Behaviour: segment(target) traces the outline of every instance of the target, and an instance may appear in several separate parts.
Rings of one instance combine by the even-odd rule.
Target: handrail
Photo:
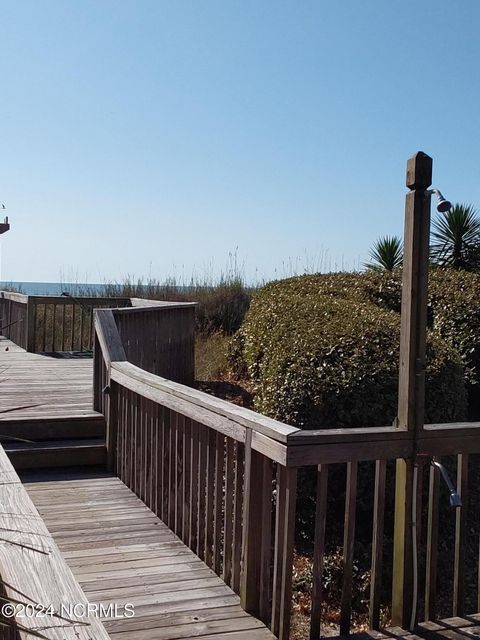
[[[188,403],[208,410],[235,422],[246,428],[250,428],[274,440],[284,443],[288,442],[290,437],[300,430],[243,407],[235,405],[227,401],[185,385],[168,380],[162,377],[150,374],[137,367],[133,368],[114,363],[111,368],[127,372],[134,379]]]
[[[190,387],[147,372],[127,361],[112,311],[103,310],[96,312],[101,326],[98,334],[105,362],[112,365],[112,378],[128,388],[134,383],[143,384],[142,390],[154,398],[156,390],[185,402],[182,413],[194,419],[195,406],[224,417],[228,421],[242,426],[273,441],[288,445],[287,448],[275,447],[271,441],[273,459],[289,466],[299,466],[356,460],[375,460],[383,458],[409,457],[413,449],[413,438],[411,433],[393,426],[302,430]],[[457,447],[452,453],[460,452],[467,447],[472,452],[480,452],[480,440],[477,440],[480,423],[459,423],[454,425],[446,424],[425,425],[418,442],[432,450],[432,445],[440,454],[446,445],[452,445],[451,438],[455,436]],[[267,455],[268,447],[266,442],[255,436],[252,446]],[[115,310],[115,314],[128,312],[133,313],[134,308]]]
[[[119,335],[112,309],[109,309],[95,314],[95,325],[96,333],[105,363],[109,366],[114,361],[122,361],[126,360],[125,351]]]
[[[18,616],[10,618],[17,637],[28,639],[33,637],[32,632],[48,640],[108,640],[109,636],[100,620],[94,616],[83,615],[83,611],[88,612],[88,600],[77,582],[14,469],[3,448],[0,445],[0,524],[2,541],[0,545],[0,573],[4,596],[13,603],[22,603],[32,607],[33,615],[22,615],[22,604],[17,605]]]
[[[148,307],[164,307],[181,308],[194,307],[198,306],[198,303],[194,302],[163,301],[145,299],[141,298],[130,298],[131,303],[133,308],[139,307],[143,308]]]
[[[252,449],[283,465],[287,465],[287,450],[286,445],[267,435],[268,430],[262,425],[255,425],[250,419],[248,425],[238,419],[238,415],[234,411],[229,415],[219,412],[217,402],[208,403],[212,396],[197,392],[206,397],[202,405],[197,402],[191,402],[177,394],[171,392],[165,384],[166,380],[155,375],[144,371],[138,367],[128,362],[111,362],[111,368],[110,379],[125,388],[135,392],[144,397],[188,418],[200,423],[223,435],[243,444],[247,442],[247,432],[252,431],[251,442]],[[228,401],[220,401],[228,405]],[[186,390],[190,388],[185,386]]]
[[[5,291],[1,290],[0,293],[0,297],[4,299],[11,300],[22,303],[26,304],[28,299],[27,295],[21,293]]]

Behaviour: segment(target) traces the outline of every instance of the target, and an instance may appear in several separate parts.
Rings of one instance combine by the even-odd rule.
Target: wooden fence
[[[93,313],[95,308],[109,308],[131,306],[130,298],[54,296],[34,296],[8,292],[0,292],[0,333],[28,351],[37,353],[52,352],[92,352],[94,343]]]
[[[379,629],[381,604],[393,607],[393,622],[409,627],[413,605],[416,619],[430,619],[435,616],[438,554],[447,542],[439,526],[439,470],[428,463],[447,455],[455,461],[463,507],[448,512],[448,517],[455,520],[455,540],[451,551],[454,569],[451,584],[452,615],[461,615],[472,596],[464,582],[466,564],[478,563],[478,557],[467,557],[464,543],[467,529],[479,524],[468,519],[468,460],[476,461],[475,453],[480,453],[480,424],[426,425],[419,434],[393,427],[302,431],[151,373],[128,361],[117,323],[122,312],[97,311],[98,357],[106,374],[97,387],[108,388],[108,444],[110,464],[122,480],[201,558],[240,595],[243,607],[266,623],[279,638],[288,639],[291,614],[294,541],[298,532],[297,497],[305,495],[297,482],[298,473],[315,475],[317,491],[307,497],[314,503],[315,539],[312,570],[313,590],[311,594],[311,638],[319,638],[323,598],[322,589],[328,507],[337,496],[329,496],[328,479],[332,469],[343,467],[345,479],[344,528],[340,633],[347,634],[351,629],[356,531],[357,488],[359,475],[371,473],[372,482],[370,626]],[[418,514],[416,525],[399,519],[392,506],[386,515],[386,486],[397,481],[397,493],[402,490],[405,473],[412,489],[397,497]],[[383,555],[385,527],[395,532],[394,552],[385,563]],[[414,606],[414,574],[419,572],[420,593]],[[426,525],[422,531],[420,515],[426,513]],[[429,474],[429,488],[423,489],[425,476]],[[393,593],[385,602],[384,591]],[[414,555],[414,534],[418,550]],[[480,598],[477,586],[474,598]],[[414,561],[422,558],[421,567]]]
[[[6,292],[1,291],[0,294],[0,334],[6,337],[26,350],[27,344],[27,303],[28,297],[22,294]]]

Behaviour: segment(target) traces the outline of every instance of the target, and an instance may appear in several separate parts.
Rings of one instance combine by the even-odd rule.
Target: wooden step
[[[66,439],[105,438],[105,418],[101,413],[93,413],[89,415],[79,415],[66,418],[62,417],[16,418],[6,419],[7,413],[0,422],[0,442],[5,442],[10,437],[19,438],[36,441],[61,440]]]
[[[19,470],[60,467],[106,465],[106,453],[105,440],[102,438],[84,439],[58,440],[52,440],[30,443],[6,442],[3,446],[14,467]]]

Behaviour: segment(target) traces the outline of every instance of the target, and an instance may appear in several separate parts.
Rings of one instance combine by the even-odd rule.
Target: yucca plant
[[[385,236],[378,239],[374,244],[370,252],[371,262],[365,263],[365,265],[368,269],[379,270],[386,270],[391,272],[402,266],[403,260],[403,242],[398,236]]]
[[[432,227],[431,259],[434,264],[438,266],[469,270],[476,270],[480,268],[480,218],[478,213],[472,205],[462,204],[455,204],[450,210],[434,220]]]

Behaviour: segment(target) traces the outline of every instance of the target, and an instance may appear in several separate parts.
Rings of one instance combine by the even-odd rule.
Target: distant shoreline
[[[76,289],[87,289],[100,293],[105,290],[106,284],[86,283],[69,283],[33,282],[7,281],[0,281],[0,289],[7,288],[17,288],[21,290],[21,292],[30,295],[61,295],[62,291],[67,291],[71,292]]]
[[[0,290],[5,289],[18,289],[23,293],[29,295],[60,295],[65,291],[75,295],[103,295],[108,288],[109,293],[114,288],[123,289],[125,285],[112,283],[98,283],[38,282],[6,281],[0,281]],[[174,288],[181,291],[189,290],[188,286],[177,285]]]

